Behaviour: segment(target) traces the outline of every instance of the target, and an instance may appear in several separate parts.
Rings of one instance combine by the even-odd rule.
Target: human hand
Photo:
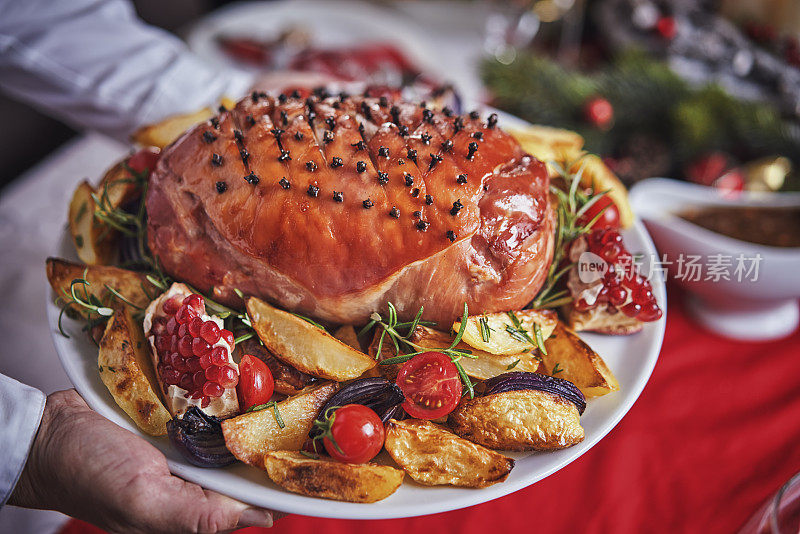
[[[217,493],[210,491],[171,475],[165,457],[153,446],[91,410],[74,389],[54,393],[48,396],[41,424],[25,467],[9,503],[17,506],[55,510],[92,523],[110,532],[157,533],[195,532],[206,533],[224,532],[247,526],[272,527],[272,512],[252,507]]]

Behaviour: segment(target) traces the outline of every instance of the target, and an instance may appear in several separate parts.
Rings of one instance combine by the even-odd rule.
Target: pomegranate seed
[[[228,366],[223,366],[225,367],[220,367],[220,376],[219,385],[225,388],[228,388],[236,386],[238,382],[238,375],[232,367]]]
[[[155,344],[156,350],[160,353],[168,351],[170,346],[171,338],[172,337],[164,335],[160,335],[155,337]]]
[[[196,294],[191,294],[184,299],[182,304],[191,308],[196,312],[196,315],[201,315],[205,313],[205,307],[203,299],[200,295]]]
[[[608,287],[603,287],[600,291],[597,297],[597,302],[606,302],[608,301],[608,297],[609,291]]]
[[[157,317],[153,319],[151,327],[151,332],[150,330],[151,335],[158,336],[164,335],[166,330],[166,319],[162,317]]]
[[[186,305],[182,305],[179,309],[175,316],[176,321],[181,324],[185,324],[193,318],[198,316],[197,311],[192,307]]]
[[[203,396],[202,394],[202,390],[198,389],[198,390],[193,391],[190,396],[190,398],[195,399],[199,399]]]
[[[217,366],[212,365],[205,369],[205,373],[206,377],[209,381],[215,382],[219,382],[220,378],[220,372],[221,368]]]
[[[211,352],[211,362],[215,365],[219,366],[223,366],[227,364],[228,360],[227,356],[228,356],[226,349],[218,346],[213,348]]]
[[[218,326],[215,322],[208,320],[210,321],[205,321],[202,325],[200,332],[201,337],[209,344],[212,345],[218,342],[221,336],[220,328]]]
[[[634,302],[630,302],[621,308],[621,311],[630,317],[634,318],[638,316],[641,311],[642,307],[638,304]]]
[[[193,356],[192,347],[192,340],[191,336],[187,335],[179,339],[178,346],[178,352],[183,356],[187,358]]]
[[[637,318],[642,321],[647,322],[658,320],[662,317],[663,313],[655,301],[651,301],[642,306],[641,312],[639,314]]]
[[[608,290],[608,299],[611,304],[618,307],[622,305],[627,300],[628,294],[627,290],[620,286],[616,286]]]
[[[203,368],[202,367],[199,358],[190,358],[185,360],[188,372],[195,373]]]
[[[163,312],[167,315],[174,315],[178,310],[181,304],[181,300],[179,296],[174,296],[170,298],[163,302],[162,307]]]
[[[634,290],[632,296],[634,301],[642,305],[648,302],[653,299],[653,295],[651,290],[643,286],[640,286]]]
[[[159,376],[163,376],[166,371],[167,367],[163,362],[164,361],[161,361],[157,364],[156,369],[157,371]]]
[[[179,353],[170,353],[165,359],[165,363],[175,368],[179,368],[180,364],[181,364],[183,359]]]
[[[196,388],[202,388],[203,385],[207,382],[205,377],[205,373],[201,370],[193,374],[193,382]]]
[[[603,246],[601,250],[600,256],[605,260],[609,262],[614,262],[622,251],[620,246],[615,243],[610,243]]]
[[[168,385],[176,385],[179,383],[181,376],[180,372],[174,369],[170,369],[162,375],[163,381]]]
[[[589,310],[592,306],[589,305],[584,298],[581,298],[576,301],[574,306],[577,311],[585,311]]]
[[[621,245],[623,241],[622,236],[617,231],[613,230],[607,230],[602,233],[600,238],[600,242],[604,244],[616,243]]]
[[[200,356],[204,353],[209,351],[211,347],[204,339],[197,337],[192,340],[192,351],[195,356]]]
[[[178,328],[177,333],[176,333],[179,338],[182,338],[189,335],[188,324],[181,324]]]
[[[178,324],[175,318],[176,317],[170,317],[166,324],[166,333],[170,335],[174,335],[176,333],[178,326]]]
[[[233,348],[234,344],[234,336],[232,332],[226,329],[223,329],[220,331],[221,337],[229,346],[229,347]]]
[[[201,408],[206,408],[210,404],[211,400],[208,396],[202,396],[201,401],[201,405],[200,403]]]
[[[204,323],[204,321],[199,317],[194,317],[188,324],[188,332],[192,337],[196,338],[200,336],[201,329]]]
[[[192,390],[194,386],[193,382],[192,375],[188,373],[184,373],[181,377],[179,381],[179,387],[185,390],[190,391]]]
[[[202,369],[207,369],[214,366],[211,359],[211,350],[201,355],[198,360],[200,365]]]
[[[206,382],[203,387],[203,391],[204,395],[211,397],[220,397],[224,393],[224,389],[218,384],[214,382]]]
[[[179,338],[177,335],[173,335],[170,340],[169,351],[172,352],[177,352],[178,350],[178,346]]]

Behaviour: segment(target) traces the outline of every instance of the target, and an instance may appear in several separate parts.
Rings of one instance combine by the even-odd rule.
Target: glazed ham
[[[554,219],[545,164],[526,154],[516,142],[496,125],[497,117],[459,116],[419,104],[364,97],[330,96],[319,92],[307,98],[253,94],[210,121],[193,128],[164,151],[150,179],[147,200],[149,246],[169,274],[230,305],[240,304],[234,290],[264,298],[286,309],[336,323],[360,323],[392,302],[403,317],[411,317],[424,305],[424,318],[448,325],[468,305],[471,313],[519,309],[533,298],[542,285],[552,258]]]

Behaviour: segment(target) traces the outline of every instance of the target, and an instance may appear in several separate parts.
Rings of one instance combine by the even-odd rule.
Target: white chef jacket
[[[0,89],[77,127],[96,130],[123,140],[136,128],[174,114],[193,111],[217,103],[223,95],[238,97],[245,93],[253,81],[250,74],[210,66],[191,54],[180,40],[164,31],[148,26],[137,19],[131,5],[125,0],[0,0]],[[0,508],[6,502],[18,479],[40,422],[45,400],[44,394],[0,373]],[[12,278],[18,274],[10,257],[0,260],[0,279]],[[36,354],[2,354],[0,369],[9,367],[7,359],[35,358]]]

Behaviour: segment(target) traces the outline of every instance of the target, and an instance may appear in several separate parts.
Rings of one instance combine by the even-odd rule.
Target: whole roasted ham
[[[402,317],[411,317],[424,305],[424,318],[447,325],[462,312],[465,302],[472,313],[519,309],[533,298],[542,285],[552,258],[554,220],[545,165],[524,152],[515,140],[496,126],[497,116],[455,115],[449,109],[433,110],[422,104],[317,91],[310,96],[253,94],[210,121],[196,126],[164,151],[151,178],[146,200],[149,245],[167,273],[228,304],[239,303],[235,290],[264,298],[286,309],[336,323],[360,323],[393,302]]]

